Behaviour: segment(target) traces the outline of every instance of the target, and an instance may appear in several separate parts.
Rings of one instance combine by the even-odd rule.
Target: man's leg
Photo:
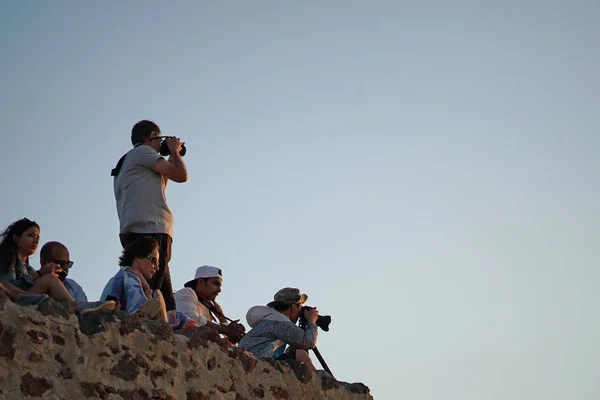
[[[310,369],[315,370],[317,370],[316,369],[307,351],[298,349],[295,353],[295,358],[297,361],[304,362]]]
[[[120,241],[124,249],[126,247],[137,238],[145,235],[134,233],[124,233],[119,235]]]
[[[170,273],[168,264],[171,258],[172,238],[166,234],[156,234],[152,236],[157,240],[159,247],[159,269],[150,281],[150,287],[154,290],[160,290],[164,299],[167,311],[175,310],[176,306],[171,281]]]

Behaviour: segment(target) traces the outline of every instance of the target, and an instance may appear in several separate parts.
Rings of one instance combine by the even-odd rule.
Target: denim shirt
[[[127,311],[127,313],[132,314],[136,312],[142,304],[149,300],[144,293],[140,279],[135,273],[128,271],[130,267],[124,267],[119,270],[114,277],[109,280],[104,289],[101,296],[101,301],[105,301],[109,296],[118,300],[121,305],[121,309]]]
[[[0,262],[0,281],[7,282],[23,279],[32,285],[34,283],[33,274],[36,272],[33,267],[30,266],[28,261],[24,265],[20,258],[17,258],[15,265],[10,269],[8,262]]]

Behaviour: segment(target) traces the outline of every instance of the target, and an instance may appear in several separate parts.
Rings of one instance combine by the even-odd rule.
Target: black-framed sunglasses
[[[149,260],[154,264],[152,265],[158,266],[159,264],[159,259],[157,257],[149,255],[149,256],[144,257]]]
[[[161,140],[161,141],[166,139],[175,138],[175,136],[155,136],[157,137],[146,139],[151,141],[154,140]]]
[[[67,270],[71,268],[73,266],[74,262],[72,261],[68,261],[55,259],[51,259],[50,262],[57,264],[64,270],[67,269]]]

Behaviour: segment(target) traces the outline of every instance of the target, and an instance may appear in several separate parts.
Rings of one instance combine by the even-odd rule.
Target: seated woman
[[[75,307],[75,312],[84,314],[95,311],[113,311],[115,307],[115,302],[75,302],[57,276],[61,270],[60,266],[54,263],[47,263],[37,272],[29,263],[29,258],[37,249],[40,237],[40,226],[34,221],[24,218],[9,225],[0,236],[0,290],[4,291],[12,300],[24,304],[37,304],[49,296],[65,299]]]
[[[166,312],[166,306],[159,290],[152,291],[146,279],[151,279],[158,269],[159,257],[159,246],[155,239],[146,235],[135,240],[125,247],[119,260],[120,269],[114,277],[110,279],[103,291],[101,299],[118,301],[121,309],[130,314],[136,314],[153,319],[159,319],[169,323],[174,330],[182,329],[199,325],[194,321],[180,312],[172,311]]]

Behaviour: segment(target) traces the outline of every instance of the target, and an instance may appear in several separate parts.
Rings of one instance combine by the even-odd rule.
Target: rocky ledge
[[[40,398],[49,399],[72,399],[97,398],[113,400],[122,399],[200,400],[205,399],[372,399],[368,387],[359,382],[351,384],[338,381],[324,371],[313,372],[300,363],[258,360],[243,350],[229,347],[211,330],[203,327],[187,329],[183,334],[174,334],[169,325],[158,321],[139,319],[119,311],[113,314],[101,313],[78,319],[66,304],[52,299],[38,307],[23,307],[13,303],[0,292],[0,399]]]

